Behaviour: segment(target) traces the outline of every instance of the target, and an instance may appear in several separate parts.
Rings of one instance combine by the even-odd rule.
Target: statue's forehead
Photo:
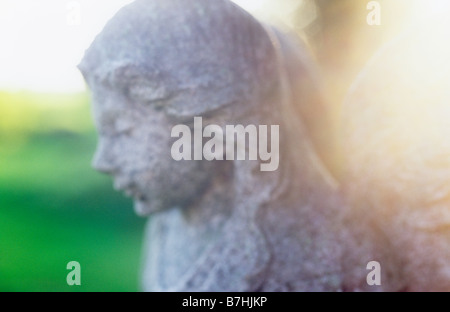
[[[94,78],[100,81],[107,82],[111,85],[117,85],[127,81],[144,80],[157,80],[165,83],[164,75],[161,74],[161,70],[155,67],[149,66],[149,64],[142,63],[134,61],[117,61],[115,62],[108,62],[108,64],[103,66],[94,72],[96,73]]]
[[[148,72],[152,64],[157,64],[150,55],[145,55],[146,49],[137,45],[122,41],[119,37],[116,42],[107,42],[110,40],[104,40],[100,35],[91,45],[85,54],[79,66],[84,75],[87,76],[103,79],[107,76],[122,71],[125,75],[127,72],[121,69],[128,68],[129,72],[133,71],[136,73],[138,68],[140,68],[139,72],[143,74],[144,70]]]
[[[227,56],[210,50],[211,47],[205,47],[195,46],[192,42],[186,41],[182,44],[178,41],[178,45],[156,41],[152,44],[140,42],[117,39],[117,42],[112,42],[108,40],[98,40],[93,43],[86,53],[79,67],[85,76],[100,79],[105,79],[109,77],[134,77],[138,76],[150,78],[155,77],[162,79],[169,76],[182,78],[186,71],[190,72],[194,75],[205,73],[228,70],[232,68]],[[152,41],[151,38],[145,38],[145,41]]]

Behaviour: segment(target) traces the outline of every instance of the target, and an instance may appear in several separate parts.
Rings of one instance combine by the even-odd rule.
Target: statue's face
[[[135,200],[135,210],[140,215],[144,215],[167,208],[186,205],[193,199],[199,196],[212,177],[217,163],[205,161],[175,161],[171,156],[171,147],[176,138],[171,138],[172,127],[180,121],[168,116],[164,108],[168,100],[165,95],[154,90],[150,92],[157,98],[149,101],[142,94],[142,87],[134,80],[121,79],[105,82],[98,79],[88,78],[88,82],[92,91],[94,120],[99,134],[98,146],[93,163],[94,168],[102,172],[113,175],[115,189],[123,191]],[[179,91],[176,96],[187,101],[191,101],[189,95]],[[142,78],[148,87],[155,83]]]
[[[95,122],[99,133],[98,149],[94,161],[94,167],[113,176],[116,189],[124,191],[135,199],[137,213],[144,214],[175,206],[186,206],[191,200],[199,197],[214,175],[228,165],[219,161],[174,161],[171,154],[171,147],[178,138],[171,138],[172,127],[179,124],[191,125],[196,117],[214,117],[209,123],[222,125],[235,123],[235,117],[249,115],[248,110],[254,109],[259,103],[252,95],[257,94],[255,78],[273,72],[272,46],[263,29],[239,9],[224,2],[198,1],[193,2],[178,1],[137,1],[121,10],[105,27],[88,50],[80,66],[93,94],[93,105]],[[247,22],[241,25],[246,31],[236,32],[230,20],[239,19]],[[264,71],[257,70],[257,63],[268,64]],[[222,7],[226,7],[229,16],[225,19]]]

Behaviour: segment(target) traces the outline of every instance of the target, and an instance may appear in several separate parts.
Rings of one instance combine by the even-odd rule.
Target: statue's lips
[[[140,201],[144,202],[146,201],[146,197],[139,192],[135,190],[131,189],[125,189],[124,192],[126,196],[131,197]]]
[[[131,197],[140,201],[146,202],[146,196],[145,196],[135,188],[131,186],[133,184],[126,184],[116,180],[114,184],[114,187],[116,191],[122,191],[127,197]]]

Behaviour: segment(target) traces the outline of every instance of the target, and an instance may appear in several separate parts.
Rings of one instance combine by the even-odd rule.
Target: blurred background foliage
[[[110,179],[90,169],[90,162],[96,143],[96,136],[89,111],[88,97],[85,93],[70,94],[8,93],[2,92],[0,99],[0,291],[138,291],[138,277],[143,221],[134,215],[131,201],[112,190]],[[80,262],[81,266],[82,285],[69,287],[66,282],[66,264],[73,260]]]

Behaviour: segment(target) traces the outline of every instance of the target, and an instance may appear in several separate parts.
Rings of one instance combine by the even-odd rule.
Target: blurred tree
[[[341,105],[352,83],[358,74],[374,53],[385,43],[394,37],[407,26],[411,11],[418,0],[382,0],[376,1],[381,6],[381,25],[369,25],[367,21],[368,14],[373,10],[367,8],[370,1],[352,0],[303,0],[297,11],[297,21],[294,27],[299,34],[306,39],[320,68],[325,87],[325,92],[328,103],[331,126],[331,137],[328,142],[339,142],[338,134],[340,127],[340,117]],[[342,156],[337,147],[340,143],[336,143],[328,148],[328,155],[322,155],[331,171],[339,178],[341,170]]]

